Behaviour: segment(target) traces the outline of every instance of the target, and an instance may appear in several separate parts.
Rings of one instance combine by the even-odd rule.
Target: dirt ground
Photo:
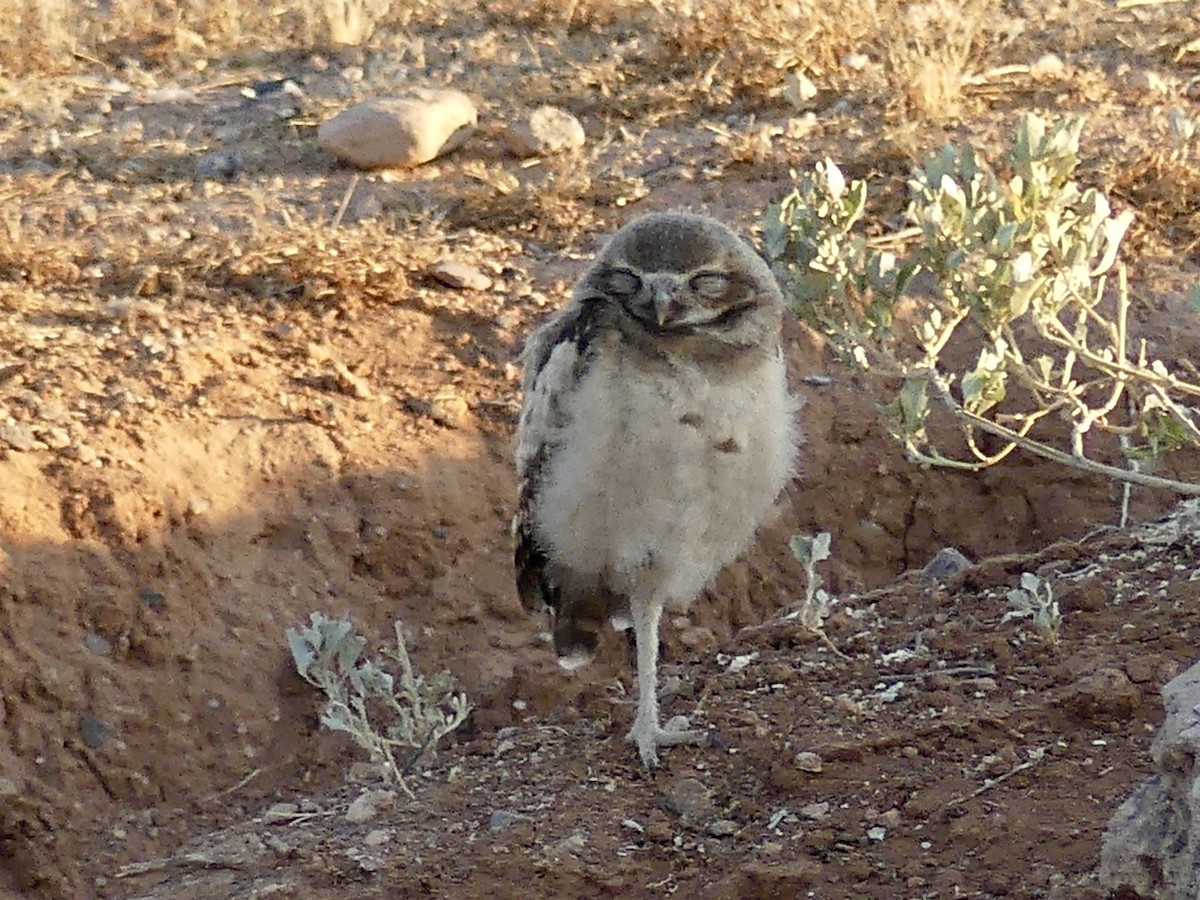
[[[1068,2],[1040,12],[1015,2],[967,44],[967,78],[940,107],[895,89],[896,48],[862,28],[813,55],[817,97],[797,108],[783,93],[785,62],[748,77],[762,47],[652,27],[592,4],[532,5],[525,16],[498,3],[413,17],[404,42],[360,50],[164,54],[154,42],[0,77],[0,896],[72,898],[355,897],[1105,897],[1093,875],[1107,818],[1148,771],[1162,684],[1195,660],[1200,643],[1199,514],[1169,493],[1134,491],[1131,530],[1118,531],[1119,487],[1021,454],[979,475],[914,467],[880,427],[875,386],[834,359],[820,335],[789,321],[786,342],[806,438],[801,472],[754,550],[664,629],[664,711],[713,729],[717,747],[671,749],[651,775],[622,740],[634,710],[625,644],[614,637],[595,667],[567,676],[514,594],[508,524],[515,503],[510,443],[519,401],[516,353],[528,328],[563,299],[573,276],[606,233],[636,212],[689,206],[749,229],[790,184],[789,171],[829,155],[883,191],[880,218],[912,161],[949,139],[999,148],[1024,110],[1087,114],[1082,176],[1140,215],[1127,249],[1138,331],[1165,360],[1200,360],[1200,321],[1184,298],[1200,272],[1200,153],[1165,155],[1167,110],[1200,115],[1200,18],[1188,3],[1132,8]],[[348,618],[379,644],[401,619],[418,669],[454,673],[475,710],[412,781],[413,799],[366,771],[360,750],[318,725],[318,694],[295,674],[283,635],[315,611]],[[414,170],[359,175],[317,149],[314,127],[335,110],[406,83],[448,85],[471,93],[482,110],[479,132],[456,153]],[[590,144],[578,155],[524,164],[501,149],[503,123],[545,101],[564,105],[583,120]],[[821,568],[837,604],[822,642],[787,618],[805,590],[788,538],[830,531],[834,557]],[[1025,571],[1053,579],[1064,617],[1058,644],[1044,640],[1005,598]],[[476,267],[491,287],[451,289],[429,275],[442,259]],[[976,563],[939,584],[918,573],[945,546]],[[210,152],[234,157],[231,178],[197,177],[196,162]],[[1200,479],[1200,459],[1182,454],[1169,471]]]

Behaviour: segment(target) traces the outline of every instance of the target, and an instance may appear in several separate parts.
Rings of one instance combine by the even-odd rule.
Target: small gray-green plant
[[[877,375],[890,396],[883,409],[890,430],[919,464],[978,470],[998,462],[1019,447],[1063,463],[1123,481],[1200,494],[1200,485],[1150,475],[1142,469],[1176,448],[1200,445],[1200,419],[1195,408],[1200,388],[1151,357],[1145,341],[1134,341],[1128,330],[1129,291],[1116,255],[1133,215],[1114,212],[1103,192],[1075,182],[1082,119],[1066,118],[1051,122],[1026,115],[997,173],[972,146],[947,147],[914,170],[908,184],[911,228],[869,241],[858,232],[868,198],[864,181],[847,181],[833,161],[825,160],[798,178],[795,189],[769,210],[763,222],[764,247],[803,318],[826,333],[845,360]],[[934,406],[950,411],[963,438],[963,447],[941,447],[928,427]],[[1096,434],[1108,434],[1136,465],[1124,468],[1095,460]],[[1055,446],[1054,431],[1032,431],[1047,416],[1057,416],[1067,424],[1065,446]],[[982,431],[999,440],[990,445],[978,439]]]
[[[441,738],[461,725],[471,709],[465,694],[455,690],[454,678],[446,672],[427,678],[413,671],[400,622],[395,622],[395,649],[384,647],[379,652],[398,667],[398,677],[374,660],[361,658],[367,641],[356,633],[352,622],[342,619],[332,619],[313,611],[308,628],[287,628],[286,637],[299,675],[325,693],[327,700],[319,718],[330,729],[345,732],[393,777],[406,794],[413,795],[403,778],[425,755],[434,753]],[[378,723],[382,718],[391,719],[385,726]]]
[[[1016,618],[1031,618],[1035,627],[1044,640],[1053,645],[1057,645],[1062,621],[1062,615],[1057,601],[1054,597],[1051,582],[1027,571],[1021,575],[1020,588],[1008,590],[1006,597],[1014,609],[1006,614],[1000,621],[1004,622]]]
[[[804,602],[797,614],[803,626],[811,631],[820,632],[833,604],[833,600],[823,587],[823,578],[816,570],[816,565],[830,557],[830,533],[821,531],[814,537],[802,535],[794,535],[788,544],[794,557],[804,568],[806,575],[806,592]]]

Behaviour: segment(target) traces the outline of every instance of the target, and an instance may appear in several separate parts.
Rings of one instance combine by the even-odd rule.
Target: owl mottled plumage
[[[701,733],[667,731],[659,726],[656,690],[659,621],[664,607],[686,608],[718,571],[745,550],[792,473],[797,437],[779,336],[784,299],[769,269],[750,247],[723,224],[699,214],[667,213],[642,216],[617,231],[578,283],[568,304],[530,335],[524,353],[524,400],[518,431],[519,508],[514,521],[516,579],[521,600],[529,610],[551,609],[555,649],[564,668],[575,668],[592,658],[605,623],[634,628],[637,642],[639,697],[637,718],[629,735],[648,768],[657,764],[657,747],[702,739]]]

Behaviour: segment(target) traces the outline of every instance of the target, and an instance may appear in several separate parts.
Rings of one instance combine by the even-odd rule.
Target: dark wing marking
[[[513,523],[515,576],[519,597],[527,612],[536,612],[546,607],[555,608],[559,605],[560,589],[548,575],[549,558],[536,539],[534,523],[534,513],[540,477],[545,466],[546,450],[544,445],[527,467],[525,475],[520,481],[518,507]]]
[[[548,607],[556,611],[560,605],[561,587],[551,576],[551,560],[537,539],[535,526],[538,496],[553,445],[543,442],[532,456],[521,468],[517,511],[513,523],[515,575],[519,596],[524,607],[532,612]],[[575,360],[572,376],[576,380],[584,374],[590,359],[591,346],[599,326],[599,318],[604,302],[602,297],[579,300],[553,318],[532,335],[523,353],[525,365],[525,405],[529,404],[555,348],[569,342],[575,346]],[[551,393],[542,401],[558,406],[556,393]]]

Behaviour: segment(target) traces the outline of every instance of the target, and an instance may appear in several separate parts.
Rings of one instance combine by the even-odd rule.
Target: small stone
[[[18,785],[10,779],[4,777],[0,777],[0,797],[7,797],[16,796],[19,792]]]
[[[720,644],[718,637],[711,629],[703,626],[693,626],[679,632],[679,640],[680,644],[697,655],[704,656],[710,656],[715,653]]]
[[[353,823],[361,823],[374,818],[384,811],[393,807],[397,798],[395,792],[383,790],[369,790],[364,792],[350,804],[345,816],[347,821]]]
[[[842,64],[847,68],[853,71],[861,71],[867,67],[870,63],[870,58],[867,54],[861,53],[849,53],[842,57]]]
[[[377,782],[386,776],[384,767],[379,763],[366,762],[361,760],[351,763],[347,775],[347,780],[353,784],[361,784]]]
[[[430,269],[430,276],[440,283],[451,288],[481,291],[486,290],[491,287],[492,281],[488,276],[476,268],[466,264],[452,261],[440,261]]]
[[[40,449],[45,446],[36,438],[32,429],[24,423],[8,423],[0,426],[0,441],[6,444],[14,450],[25,452]]]
[[[71,445],[71,439],[69,433],[65,428],[57,427],[46,429],[41,435],[42,440],[50,449],[61,450]]]
[[[819,773],[823,771],[823,761],[819,755],[810,751],[803,751],[796,754],[793,761],[796,768],[804,772]]]
[[[239,173],[241,169],[240,161],[235,154],[224,152],[209,152],[200,157],[195,163],[195,174],[198,179],[207,180],[232,181]]]
[[[470,414],[470,408],[465,399],[456,395],[441,394],[433,399],[429,415],[436,422],[444,427],[453,428],[461,427],[468,421]]]
[[[272,824],[289,821],[297,815],[299,811],[299,807],[297,803],[280,802],[272,805],[266,812],[262,818],[265,823]]]
[[[146,100],[150,104],[194,103],[198,98],[196,92],[190,89],[177,87],[166,87],[153,90],[148,94]]]
[[[813,821],[821,821],[828,817],[831,807],[829,802],[822,801],[808,804],[802,807],[798,810],[798,814],[803,818]]]
[[[683,777],[676,780],[662,797],[668,809],[675,813],[687,825],[697,825],[710,819],[715,809],[712,797],[712,793],[706,785],[695,777]]]
[[[361,191],[355,199],[350,210],[350,220],[360,222],[373,220],[379,217],[384,211],[384,204],[372,190]]]
[[[559,856],[566,855],[574,855],[586,848],[588,841],[587,835],[582,832],[576,832],[556,844],[551,852],[555,855]]]
[[[1091,672],[1084,674],[1060,694],[1062,707],[1082,720],[1089,722],[1124,722],[1129,720],[1140,705],[1141,692],[1121,670],[1109,667],[1103,667]]]
[[[341,159],[361,168],[378,168],[419,165],[451,151],[467,139],[477,122],[477,108],[467,95],[454,90],[420,90],[404,97],[371,99],[345,110],[318,127],[317,139],[321,147]]]
[[[60,400],[54,399],[48,399],[39,403],[37,413],[39,419],[43,421],[58,423],[63,422],[68,419],[70,415],[70,411],[67,405]]]
[[[895,828],[899,826],[902,820],[902,815],[899,809],[892,808],[879,815],[877,820],[878,824],[887,828]]]
[[[138,603],[154,612],[163,612],[166,606],[164,594],[152,589],[144,588],[138,592]]]
[[[1037,59],[1030,67],[1030,74],[1033,79],[1040,80],[1060,79],[1066,76],[1066,66],[1062,59],[1054,53],[1046,53]]]
[[[189,499],[186,512],[189,517],[197,517],[202,516],[211,510],[213,504],[206,498],[196,496]]]
[[[737,823],[728,819],[716,819],[708,825],[706,830],[708,834],[714,837],[727,837],[736,834],[739,829]]]
[[[84,643],[86,648],[93,653],[103,656],[110,655],[112,648],[111,643],[102,636],[93,632],[88,632],[84,638]]]
[[[113,729],[98,717],[87,712],[79,717],[78,725],[84,744],[91,749],[98,749],[108,742],[113,735]]]
[[[78,444],[63,449],[63,455],[72,458],[85,465],[89,465],[95,462],[98,458],[98,454],[90,445],[84,444]]]
[[[818,93],[818,89],[814,82],[802,71],[794,70],[785,77],[783,91],[784,99],[795,108],[805,108]]]
[[[373,829],[364,837],[364,844],[369,847],[378,847],[389,842],[392,838],[392,832],[388,829]]]
[[[956,548],[949,547],[941,549],[923,569],[920,577],[922,581],[927,583],[944,581],[952,575],[970,566],[970,560]]]
[[[559,108],[546,105],[535,110],[526,121],[510,124],[504,135],[505,145],[513,155],[522,158],[552,155],[577,149],[584,145],[586,136],[582,125],[574,115]]]
[[[521,817],[517,814],[508,810],[494,810],[489,817],[488,829],[493,832],[499,831],[519,820]]]

